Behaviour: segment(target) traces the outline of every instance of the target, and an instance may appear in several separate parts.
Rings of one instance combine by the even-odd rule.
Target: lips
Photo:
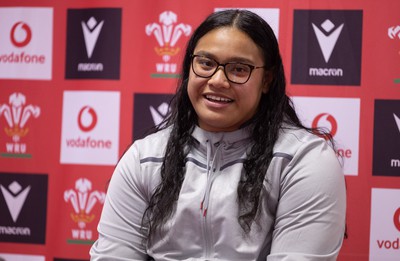
[[[233,100],[228,98],[212,95],[205,95],[205,98],[210,101],[214,102],[227,103],[233,102]]]

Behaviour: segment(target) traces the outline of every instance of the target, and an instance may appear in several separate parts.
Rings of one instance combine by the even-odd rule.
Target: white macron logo
[[[81,23],[83,31],[86,48],[88,56],[88,58],[91,58],[94,49],[97,42],[98,37],[102,28],[104,21],[99,22],[98,24],[96,20],[94,17],[91,17],[86,24],[83,20]]]
[[[392,39],[399,38],[400,40],[400,26],[398,25],[396,26],[395,26],[388,28],[388,35],[390,39]]]
[[[399,131],[400,133],[400,119],[397,115],[393,113],[394,118]]]
[[[169,105],[165,102],[160,105],[156,109],[152,106],[149,107],[153,120],[153,121],[156,126],[160,124],[167,116],[170,110]]]
[[[320,30],[313,22],[312,25],[324,57],[326,64],[329,60],[336,43],[344,25],[343,23],[332,32],[335,26],[329,19],[326,19],[321,25],[322,29],[324,29],[325,33]]]
[[[7,189],[0,185],[1,190],[11,215],[14,222],[17,220],[21,210],[24,204],[28,194],[30,190],[30,185],[21,192],[22,187],[18,184],[19,183],[15,181],[10,184],[8,188],[13,193],[10,193]]]

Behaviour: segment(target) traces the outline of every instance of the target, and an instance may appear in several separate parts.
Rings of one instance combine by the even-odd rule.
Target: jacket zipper
[[[216,174],[214,170],[219,168],[219,160],[218,156],[221,148],[219,143],[214,144],[217,148],[212,159],[210,157],[210,153],[211,151],[209,146],[212,144],[208,144],[207,159],[207,184],[205,194],[200,204],[201,216],[203,227],[203,235],[205,247],[204,251],[205,255],[205,258],[210,258],[211,247],[210,242],[209,233],[210,229],[207,216],[209,211],[209,204],[212,185],[214,179]],[[213,166],[215,162],[217,162],[217,166]]]
[[[202,230],[204,242],[204,246],[205,246],[204,250],[204,254],[205,258],[209,258],[210,256],[210,243],[209,236],[208,217],[207,219],[208,211],[208,203],[207,206],[204,206],[204,198],[203,200],[200,204],[200,209],[202,226]]]
[[[210,251],[209,240],[210,242],[208,235],[209,237],[208,231],[209,231],[208,227],[207,216],[203,216],[202,214],[203,230],[203,234],[204,242],[205,246],[204,253],[205,258],[209,258],[210,256]]]

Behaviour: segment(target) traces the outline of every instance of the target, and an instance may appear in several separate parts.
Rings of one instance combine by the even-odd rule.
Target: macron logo
[[[22,188],[18,183],[18,182],[15,181],[10,184],[8,188],[10,191],[10,193],[7,189],[0,185],[1,190],[11,215],[14,222],[17,220],[21,210],[24,204],[28,194],[30,190],[30,185],[21,192]]]
[[[390,39],[395,39],[396,37],[400,39],[400,26],[392,26],[394,27],[390,27],[388,30],[388,35]]]
[[[165,102],[164,102],[155,109],[154,107],[150,106],[150,110],[153,120],[153,121],[156,126],[160,124],[166,117],[170,110],[169,105]]]
[[[81,23],[83,31],[86,48],[88,56],[88,58],[91,58],[94,49],[99,35],[101,30],[104,23],[102,20],[99,24],[94,17],[91,17],[86,24],[82,21]]]
[[[397,116],[397,115],[393,113],[394,118],[399,131],[400,133],[400,118],[398,117]]]
[[[315,33],[319,44],[321,49],[326,63],[328,63],[329,60],[336,43],[344,25],[345,24],[342,24],[334,30],[335,25],[328,19],[321,24],[322,29],[326,32],[322,32],[313,22],[312,25]]]

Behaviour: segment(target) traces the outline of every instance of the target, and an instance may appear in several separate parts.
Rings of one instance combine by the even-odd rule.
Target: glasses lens
[[[193,61],[193,69],[196,74],[201,77],[210,77],[215,71],[218,66],[218,64],[213,60],[206,57],[198,56],[194,56]]]
[[[227,63],[225,67],[225,71],[227,76],[230,81],[237,83],[245,83],[248,79],[250,75],[251,71],[251,69],[249,65],[238,63]]]

